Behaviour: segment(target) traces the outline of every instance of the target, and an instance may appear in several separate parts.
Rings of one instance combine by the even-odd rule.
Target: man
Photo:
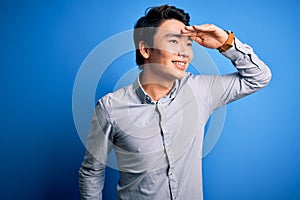
[[[203,199],[202,184],[202,144],[205,125],[211,113],[219,107],[252,93],[267,85],[271,78],[271,73],[269,69],[254,53],[250,47],[240,42],[231,32],[227,32],[212,24],[206,24],[198,26],[189,26],[189,15],[182,10],[172,6],[165,5],[151,8],[145,15],[138,20],[135,26],[134,39],[136,47],[136,61],[142,71],[134,83],[113,93],[108,94],[98,101],[93,118],[85,157],[79,172],[79,183],[82,199],[102,199],[102,191],[104,183],[105,165],[108,153],[114,148],[120,172],[120,179],[118,185],[118,199],[143,199],[156,200],[179,199]],[[232,62],[238,72],[222,76],[202,75],[194,75],[185,72],[193,57],[192,44],[193,40],[204,47],[217,49]]]

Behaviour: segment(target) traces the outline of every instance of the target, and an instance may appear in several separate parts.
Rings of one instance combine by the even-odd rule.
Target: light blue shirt
[[[180,200],[203,199],[202,182],[202,147],[205,124],[214,110],[224,105],[254,92],[267,85],[271,78],[271,73],[269,69],[257,56],[249,46],[235,39],[235,45],[222,54],[232,61],[238,72],[225,75],[193,75],[187,72],[184,78],[176,81],[170,93],[155,103],[142,88],[138,78],[132,85],[123,88],[113,93],[109,93],[98,101],[92,121],[87,147],[87,151],[79,171],[79,182],[81,198],[91,200],[102,199],[102,191],[104,184],[105,168],[109,151],[113,148],[117,158],[120,174],[120,178],[117,188],[117,199],[138,200],[167,200],[176,199]]]

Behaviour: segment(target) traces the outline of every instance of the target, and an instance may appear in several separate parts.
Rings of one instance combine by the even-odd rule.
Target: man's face
[[[150,54],[149,59],[146,60],[145,64],[150,64],[150,70],[154,73],[170,80],[179,79],[183,78],[186,70],[193,57],[192,41],[189,37],[185,37],[181,35],[181,31],[186,26],[181,22],[177,20],[171,19],[164,22],[159,26],[153,40],[153,49],[150,50]]]

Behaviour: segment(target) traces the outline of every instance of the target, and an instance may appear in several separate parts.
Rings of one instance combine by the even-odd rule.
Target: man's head
[[[185,13],[182,9],[179,9],[173,6],[164,5],[157,7],[153,7],[146,12],[145,16],[141,17],[137,22],[135,26],[134,36],[134,40],[136,48],[136,63],[142,68],[145,63],[145,59],[147,59],[141,50],[141,41],[145,45],[151,49],[155,48],[154,43],[154,39],[158,29],[161,25],[167,21],[178,23],[179,22],[184,26],[188,26],[190,18],[189,14]],[[170,28],[167,25],[166,28]],[[178,34],[175,36],[178,38]]]

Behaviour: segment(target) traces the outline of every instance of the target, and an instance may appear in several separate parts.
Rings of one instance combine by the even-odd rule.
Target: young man
[[[179,199],[203,199],[202,186],[202,144],[205,125],[211,113],[219,107],[252,93],[267,85],[271,77],[271,73],[269,69],[254,53],[250,47],[240,42],[231,32],[227,32],[212,24],[208,24],[197,26],[189,26],[189,15],[182,10],[171,6],[164,5],[159,7],[153,7],[142,17],[137,22],[135,26],[134,39],[136,47],[136,61],[142,71],[134,83],[113,93],[108,94],[99,100],[95,110],[85,157],[79,172],[79,184],[82,199],[102,199],[102,191],[104,183],[105,165],[108,153],[114,148],[117,157],[120,174],[120,179],[118,185],[118,199],[143,199],[156,200]],[[232,62],[237,72],[223,76],[201,75],[194,75],[185,72],[193,57],[192,40],[205,47],[217,49]]]

